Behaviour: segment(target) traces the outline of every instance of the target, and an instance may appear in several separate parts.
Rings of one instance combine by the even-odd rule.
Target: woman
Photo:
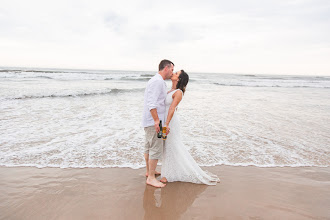
[[[166,105],[166,113],[167,117],[165,120],[165,127],[171,129],[165,142],[162,164],[162,171],[161,173],[162,177],[161,182],[172,182],[177,181],[197,183],[199,184],[216,185],[216,183],[220,181],[218,177],[210,173],[207,173],[200,168],[183,144],[181,139],[180,128],[179,120],[176,114],[176,110],[178,105],[182,99],[185,92],[186,85],[188,84],[189,78],[188,74],[183,70],[181,70],[173,74],[171,78],[172,82],[172,89],[168,93],[165,101]]]

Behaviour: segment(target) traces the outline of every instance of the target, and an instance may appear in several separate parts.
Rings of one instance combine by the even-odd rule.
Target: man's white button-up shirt
[[[145,127],[154,126],[154,121],[152,116],[150,112],[151,109],[157,109],[159,120],[163,120],[162,121],[164,125],[165,111],[166,113],[165,101],[167,93],[166,83],[162,77],[158,72],[155,76],[154,76],[148,81],[144,96],[144,108],[142,122],[142,126]]]

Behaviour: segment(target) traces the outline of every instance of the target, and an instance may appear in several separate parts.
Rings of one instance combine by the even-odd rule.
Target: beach
[[[310,167],[281,167],[263,168],[252,166],[242,167],[226,166],[202,167],[218,175],[222,181],[215,186],[210,186],[180,182],[168,183],[165,188],[157,189],[145,184],[145,169],[117,168],[87,168],[75,169],[20,167],[0,167],[0,200],[0,219],[330,219],[330,168]]]
[[[213,73],[189,73],[190,79],[186,92],[176,112],[179,116],[183,143],[198,165],[219,176],[221,182],[214,186],[199,185],[188,183],[169,183],[162,190],[145,185],[145,163],[143,155],[144,131],[141,125],[144,91],[147,81],[157,72],[145,71],[35,69],[22,68],[18,69],[0,69],[0,219],[172,219],[330,219],[330,152],[329,148],[330,132],[330,104],[329,100],[330,76],[256,75]],[[167,89],[171,86],[167,81]]]
[[[118,1],[1,1],[0,14],[0,142],[0,220],[140,220],[330,220],[330,1],[292,0],[281,1]],[[153,174],[156,165],[157,177],[158,181],[177,180],[213,184],[209,185],[175,181],[161,188],[146,184],[147,173]],[[153,139],[158,131],[158,123],[167,136]],[[151,177],[147,178],[150,184],[164,186]]]

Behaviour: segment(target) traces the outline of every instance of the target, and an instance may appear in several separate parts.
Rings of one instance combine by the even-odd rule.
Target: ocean
[[[21,68],[0,68],[0,166],[20,166],[74,168],[95,167],[127,167],[135,169],[145,166],[143,154],[144,144],[144,131],[141,126],[144,90],[147,82],[156,72],[147,71],[81,70]],[[210,73],[190,73],[190,80],[185,94],[177,112],[181,122],[181,130],[184,144],[200,166],[226,165],[237,166],[280,167],[284,166],[293,167],[307,166],[328,167],[330,163],[330,76],[256,75]],[[172,82],[167,81],[168,90]]]

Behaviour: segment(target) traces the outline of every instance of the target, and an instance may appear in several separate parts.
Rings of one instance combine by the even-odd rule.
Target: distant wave
[[[141,77],[150,77],[150,78],[154,76],[154,74],[142,74]]]
[[[135,81],[148,81],[153,75],[149,74],[137,73],[130,72],[126,73],[120,73],[115,71],[111,72],[81,72],[59,71],[50,71],[44,70],[46,71],[36,70],[0,70],[0,78],[5,79],[14,79],[18,81],[22,80],[26,81],[27,80],[31,80],[40,79],[72,81],[73,80],[112,80]]]
[[[269,84],[263,83],[265,84],[259,83],[212,83],[215,85],[223,86],[227,86],[236,87],[234,86],[241,87],[272,87],[291,88],[323,88],[328,89],[330,88],[330,84],[328,85],[321,85],[316,83],[314,84],[304,84],[306,85],[288,84],[284,83],[278,84]],[[314,82],[310,82],[308,83],[312,83]]]
[[[113,89],[105,91],[91,92],[74,93],[70,94],[56,94],[36,95],[23,95],[16,97],[7,97],[3,99],[5,100],[15,100],[32,99],[51,98],[59,98],[76,97],[95,96],[100,95],[104,95],[115,94],[131,92],[139,92],[144,90],[144,88],[139,88],[135,89]]]
[[[36,76],[36,78],[40,78],[49,79],[54,79],[52,77],[44,76]]]
[[[20,70],[14,70],[16,69],[11,70],[3,69],[4,70],[0,70],[0,72],[23,72]]]
[[[45,76],[40,75],[36,76],[19,76],[21,77],[13,76],[9,76],[3,75],[5,76],[0,76],[0,78],[4,78],[20,80],[20,79],[25,81],[30,79],[31,80],[36,79],[40,79],[59,80],[65,80],[63,81],[70,80],[68,81],[75,80],[106,80],[106,81],[110,80],[114,80],[133,81],[147,81],[151,78],[141,77],[142,78],[131,77],[127,76],[118,78],[112,77],[107,77],[95,75],[96,76],[90,75],[87,77],[79,77],[81,78],[76,77],[72,77],[54,76],[54,77],[43,75]]]
[[[242,76],[256,77],[258,76],[251,74],[247,74]]]
[[[84,72],[77,70],[68,71],[58,70],[41,70],[25,69],[1,69],[0,72],[11,72],[22,73],[26,72],[31,73],[90,73],[88,72]]]
[[[48,71],[34,70],[21,70],[21,72],[28,72],[43,73],[67,73],[69,72],[61,71]]]
[[[142,78],[137,78],[127,77],[123,77],[119,79],[123,80],[136,81],[147,81],[151,79],[149,78],[144,78],[146,77]]]

